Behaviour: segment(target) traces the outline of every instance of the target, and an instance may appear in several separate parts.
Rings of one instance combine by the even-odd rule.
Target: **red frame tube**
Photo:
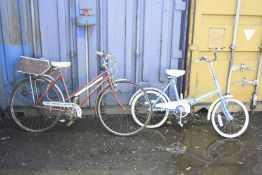
[[[35,105],[37,108],[37,105],[47,94],[59,79],[62,83],[66,92],[67,97],[66,101],[67,99],[70,103],[72,97],[83,89],[87,87],[101,77],[103,77],[103,78],[96,87],[79,102],[80,106],[84,104],[98,89],[105,81],[109,81],[108,82],[112,90],[112,92],[116,100],[121,107],[122,108],[123,108],[123,104],[121,103],[119,99],[116,95],[114,89],[113,83],[111,79],[110,75],[107,70],[103,72],[86,84],[82,86],[82,87],[75,91],[70,95],[68,89],[63,75],[61,71],[59,71],[59,73],[54,80],[50,82],[50,86],[48,88],[46,92],[46,94],[42,95],[37,101]],[[57,109],[53,107],[53,110],[63,111],[65,110]],[[45,108],[47,107],[43,107],[39,106],[41,108]],[[105,75],[104,77],[102,76]]]

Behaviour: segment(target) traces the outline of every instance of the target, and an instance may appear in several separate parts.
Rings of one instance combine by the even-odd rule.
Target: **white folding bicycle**
[[[248,126],[249,120],[249,116],[248,111],[243,103],[238,100],[234,99],[231,95],[224,95],[221,90],[220,86],[213,67],[215,62],[217,58],[217,52],[223,48],[216,48],[214,51],[214,58],[210,59],[205,56],[197,60],[197,62],[204,61],[210,64],[210,70],[216,90],[206,94],[194,99],[184,99],[179,97],[178,92],[176,86],[176,78],[181,76],[185,74],[185,70],[166,70],[169,82],[162,90],[152,87],[144,88],[148,94],[151,101],[152,111],[150,123],[146,126],[149,128],[155,128],[159,127],[165,123],[168,117],[169,113],[174,114],[178,120],[178,123],[182,128],[183,124],[182,119],[187,116],[190,112],[192,106],[206,99],[215,95],[220,97],[212,103],[210,107],[208,112],[207,119],[212,121],[212,124],[217,133],[224,137],[229,138],[234,138],[239,136],[244,133]],[[140,105],[144,106],[139,99],[142,97],[143,93],[139,91],[134,94],[130,102],[131,103],[135,103],[136,106]],[[172,85],[175,92],[175,97],[176,101],[171,101],[166,92]],[[133,114],[134,119],[139,125],[143,125],[143,123]]]

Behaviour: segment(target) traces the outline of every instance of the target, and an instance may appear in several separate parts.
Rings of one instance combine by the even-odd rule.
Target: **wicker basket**
[[[18,72],[26,73],[31,74],[38,75],[42,75],[47,72],[50,68],[50,65],[48,60],[42,59],[31,58],[29,57],[21,56],[20,59],[19,63]]]

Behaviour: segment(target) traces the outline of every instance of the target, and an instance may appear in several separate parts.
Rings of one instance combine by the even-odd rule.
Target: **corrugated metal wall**
[[[164,83],[165,79],[165,68],[179,68],[183,69],[186,33],[187,3],[179,0],[112,0],[0,0],[0,59],[1,63],[0,80],[0,103],[3,108],[7,108],[11,88],[15,82],[21,79],[22,75],[16,72],[18,58],[22,55],[31,56],[42,57],[58,61],[72,61],[72,69],[65,70],[66,81],[71,89],[75,89],[94,77],[100,72],[99,67],[100,61],[95,54],[96,50],[103,50],[116,55],[119,69],[118,78],[126,78],[137,82]],[[96,15],[97,21],[97,25],[89,27],[88,34],[85,27],[76,26],[76,17],[79,16],[82,8],[87,8],[92,9],[91,14]],[[95,101],[94,96],[89,103],[93,105]],[[86,36],[88,36],[88,47],[86,47]],[[34,14],[32,20],[32,11]]]
[[[185,92],[186,96],[192,98],[202,95],[215,89],[211,75],[209,73],[209,65],[205,63],[194,63],[196,60],[205,55],[211,57],[213,56],[213,52],[212,47],[226,46],[227,48],[218,54],[218,58],[215,64],[215,69],[223,92],[226,92],[226,86],[228,78],[228,72],[230,68],[229,63],[231,55],[231,51],[230,48],[232,44],[237,4],[237,0],[228,1],[224,0],[219,1],[213,0],[191,0],[191,7],[188,42],[189,44],[188,51],[187,68],[190,72],[187,77]],[[255,70],[247,70],[245,69],[232,72],[232,79],[230,83],[230,92],[235,98],[245,102],[248,107],[255,89],[253,84],[239,85],[235,85],[242,81],[244,77],[251,81],[255,80],[258,69],[258,65],[260,57],[260,52],[259,47],[262,43],[262,13],[261,9],[262,5],[262,0],[241,0],[240,7],[240,13],[237,33],[236,34],[236,47],[233,64],[239,68],[243,63],[247,68],[252,68]],[[261,79],[260,84],[258,97],[258,101],[262,101],[262,92]],[[216,96],[207,100],[202,104],[204,105],[212,102],[218,97]],[[251,35],[247,35],[247,31],[252,31]]]

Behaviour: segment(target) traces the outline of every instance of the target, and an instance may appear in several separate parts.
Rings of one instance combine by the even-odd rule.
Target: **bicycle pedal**
[[[68,128],[69,127],[76,121],[74,120],[70,120],[67,124]]]

